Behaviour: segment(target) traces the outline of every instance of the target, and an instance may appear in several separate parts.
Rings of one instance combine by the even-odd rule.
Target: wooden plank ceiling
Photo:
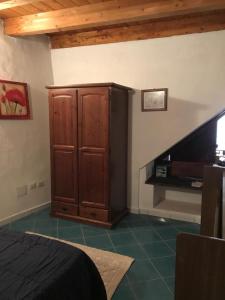
[[[0,0],[0,17],[4,22],[4,26],[5,34],[13,36],[22,36],[42,34],[49,34],[51,42],[53,48],[73,47],[77,46],[98,44],[161,37],[199,32],[213,31],[225,29],[225,0],[119,0],[47,0],[43,1],[31,0]]]

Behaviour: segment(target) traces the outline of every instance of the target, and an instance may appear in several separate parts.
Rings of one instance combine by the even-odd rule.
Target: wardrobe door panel
[[[54,152],[54,160],[53,158],[54,164],[54,197],[60,199],[67,198],[68,201],[73,201],[75,192],[74,189],[75,188],[74,183],[75,178],[74,173],[74,152],[72,151],[67,151],[57,150],[55,151]]]
[[[78,128],[79,150],[79,201],[81,205],[99,208],[108,208],[108,138],[109,134],[108,129],[109,106],[108,99],[108,88],[103,88],[97,87],[95,88],[83,88],[78,90]]]
[[[79,164],[80,168],[79,177],[79,201],[82,205],[102,208],[106,208],[108,204],[108,188],[107,167],[107,163],[104,152],[80,151],[80,157]]]
[[[55,95],[52,100],[52,110],[53,118],[52,122],[53,130],[53,141],[52,141],[54,145],[74,145],[75,141],[74,129],[75,130],[76,130],[76,126],[74,112],[75,106],[74,108],[75,103],[74,102],[71,98],[72,95]]]
[[[74,203],[78,203],[78,190],[77,175],[78,171],[77,134],[77,104],[76,89],[58,89],[56,90],[51,90],[49,99],[50,119],[51,145],[51,155],[52,177],[52,200]]]
[[[79,137],[79,147],[92,148],[105,148],[108,144],[108,89],[104,88],[87,88],[85,89],[80,89],[78,93],[78,103]]]

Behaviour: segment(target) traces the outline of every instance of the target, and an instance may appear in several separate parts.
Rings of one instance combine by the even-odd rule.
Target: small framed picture
[[[25,83],[16,82],[12,81],[0,80],[0,119],[30,119],[30,112],[28,95],[28,91],[27,84]]]
[[[167,109],[168,103],[168,90],[167,88],[163,88],[161,89],[154,89],[142,90],[141,94],[142,96],[142,111],[166,111]]]

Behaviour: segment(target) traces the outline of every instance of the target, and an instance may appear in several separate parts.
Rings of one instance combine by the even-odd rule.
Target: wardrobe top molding
[[[125,89],[129,91],[132,91],[133,89],[129,87],[118,84],[111,82],[109,83],[95,83],[79,84],[56,86],[52,85],[48,86],[45,87],[48,89],[56,89],[73,88],[77,88],[94,87],[113,87],[123,89]]]

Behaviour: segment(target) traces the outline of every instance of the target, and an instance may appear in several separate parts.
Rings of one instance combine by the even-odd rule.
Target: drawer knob
[[[96,213],[92,212],[89,214],[93,217],[96,217]]]
[[[62,208],[63,211],[67,211],[67,208],[65,207]]]

